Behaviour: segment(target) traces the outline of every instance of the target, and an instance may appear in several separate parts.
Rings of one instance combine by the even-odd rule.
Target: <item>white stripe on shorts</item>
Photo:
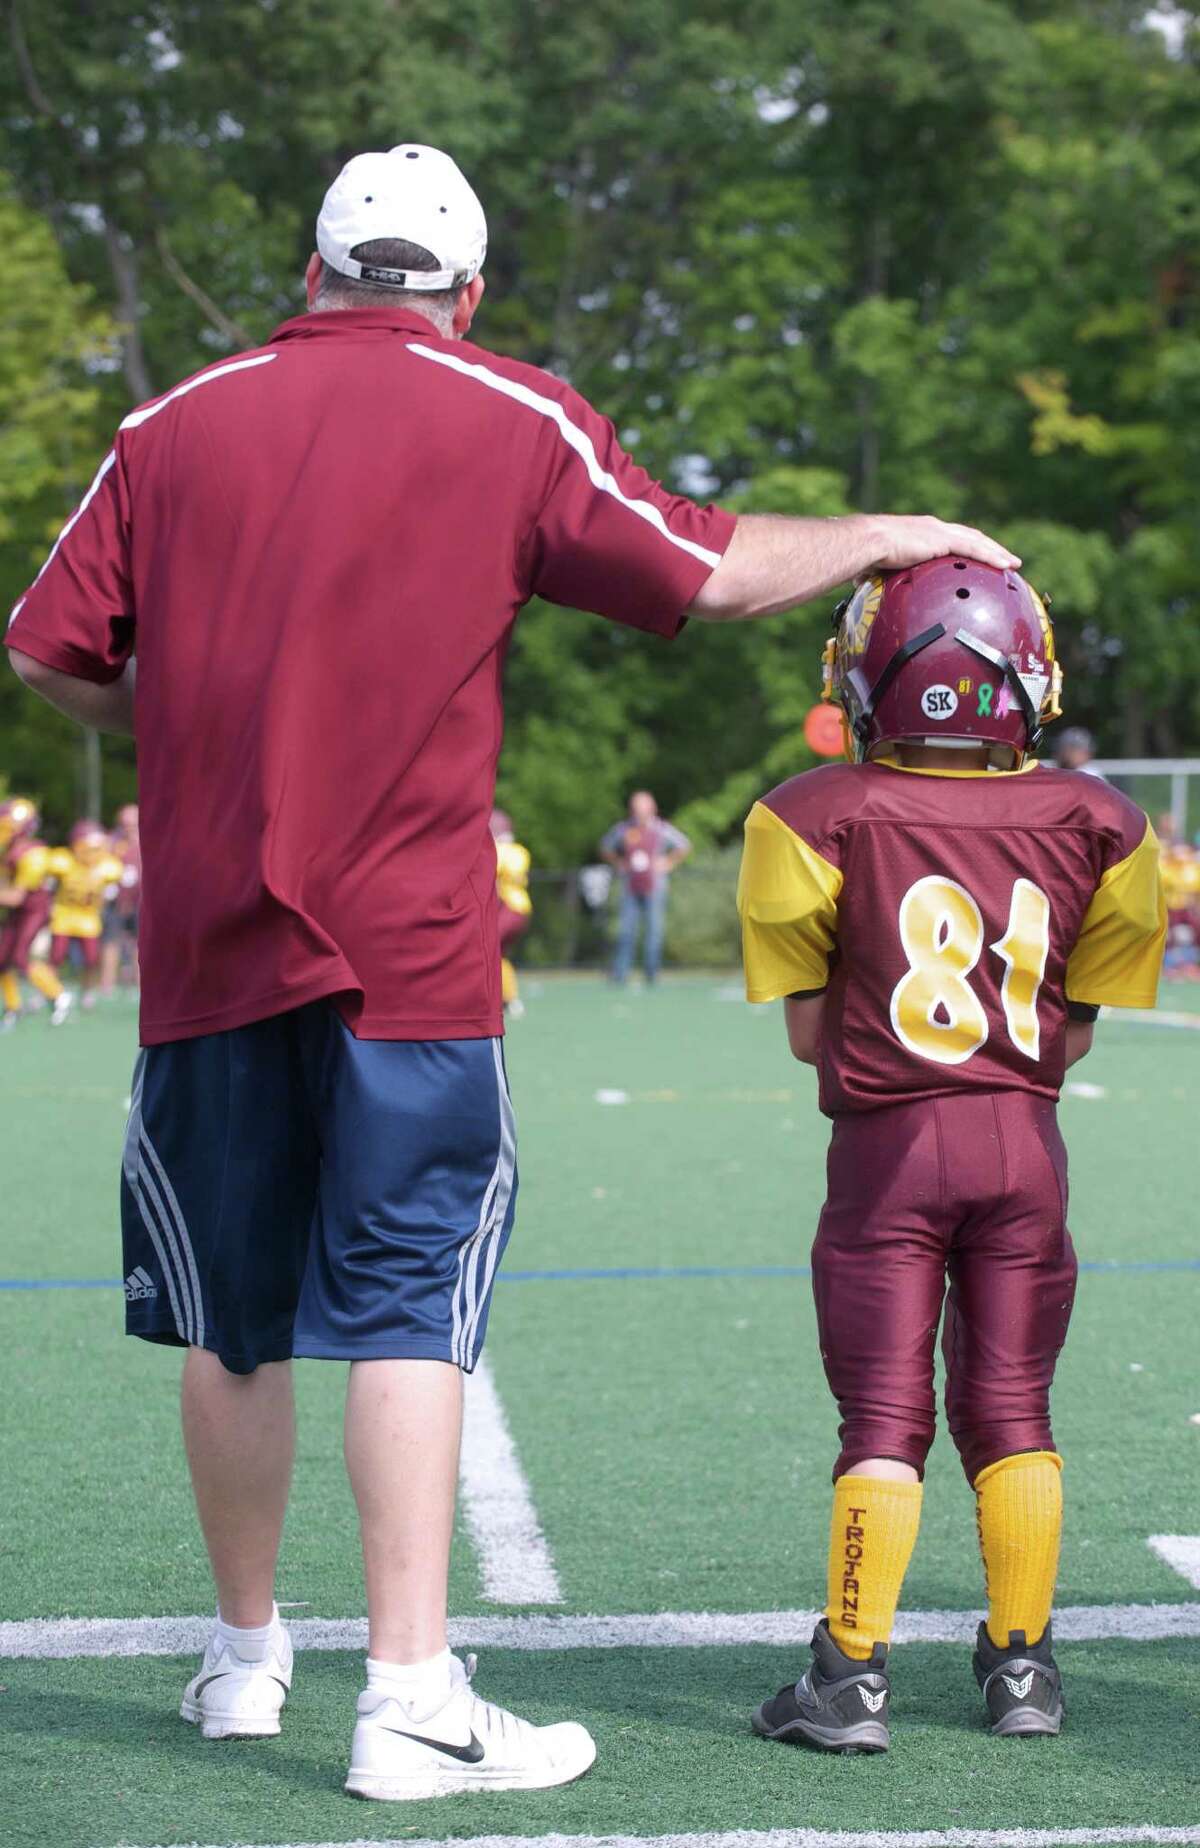
[[[504,1226],[512,1196],[516,1166],[516,1145],[515,1120],[504,1071],[500,1039],[493,1039],[493,1048],[499,1094],[501,1139],[499,1163],[499,1176],[488,1235],[480,1242],[473,1256],[468,1282],[470,1305],[469,1319],[464,1341],[465,1364],[473,1364],[478,1340],[479,1323],[491,1289],[499,1256]],[[482,1288],[477,1291],[479,1268],[484,1272]]]
[[[500,1131],[496,1162],[482,1202],[476,1230],[461,1246],[458,1261],[458,1276],[452,1304],[452,1359],[464,1369],[472,1363],[476,1332],[484,1298],[477,1299],[478,1263],[486,1245],[492,1259],[486,1272],[489,1282],[495,1267],[497,1247],[511,1198],[515,1173],[515,1124],[503,1068],[501,1042],[497,1037],[492,1043],[497,1085]]]
[[[193,1309],[193,1344],[203,1346],[205,1334],[202,1294],[194,1252],[183,1213],[169,1179],[143,1123],[141,1130],[141,1147],[148,1155],[161,1184],[162,1188],[187,1269],[187,1277]],[[146,1180],[149,1186],[151,1178],[147,1175]]]
[[[139,1142],[137,1180],[135,1190],[143,1220],[149,1225],[147,1198],[154,1207],[158,1225],[169,1252],[183,1310],[184,1328],[180,1331],[189,1344],[194,1344],[196,1323],[195,1306],[183,1258],[178,1243],[175,1225],[153,1176],[143,1161],[146,1140],[143,1132]]]
[[[142,1185],[141,1139],[142,1131],[142,1105],[146,1060],[146,1052],[141,1050],[136,1060],[128,1119],[122,1155],[123,1174],[137,1205],[139,1214],[152,1243],[166,1283],[169,1300],[177,1331],[182,1340],[188,1341],[188,1324],[177,1287],[176,1276]]]

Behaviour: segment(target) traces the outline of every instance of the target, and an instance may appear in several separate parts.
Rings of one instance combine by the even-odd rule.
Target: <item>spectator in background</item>
[[[1094,767],[1094,737],[1085,727],[1073,726],[1065,729],[1058,738],[1056,748],[1056,765],[1060,768],[1082,771],[1104,780],[1103,773]]]
[[[618,936],[611,978],[618,983],[625,983],[635,959],[639,935],[644,932],[644,966],[647,985],[655,982],[661,961],[670,875],[693,850],[687,836],[659,815],[656,798],[647,791],[637,791],[630,796],[627,817],[613,826],[600,841],[600,856],[617,871],[621,884]]]
[[[106,997],[112,996],[119,982],[131,988],[138,987],[137,937],[141,879],[141,866],[137,804],[125,804],[117,813],[110,843],[112,852],[122,867],[119,883],[105,907],[101,951],[100,993]]]

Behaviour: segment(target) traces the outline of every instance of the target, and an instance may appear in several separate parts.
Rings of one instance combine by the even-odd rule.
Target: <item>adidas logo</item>
[[[130,1302],[158,1297],[157,1288],[152,1279],[143,1267],[139,1266],[125,1279],[124,1289],[125,1299]]]
[[[863,1685],[859,1684],[859,1691],[862,1701],[869,1711],[873,1713],[879,1712],[883,1705],[886,1695],[886,1691],[882,1690],[877,1693],[873,1694]]]
[[[1019,1678],[1004,1674],[1001,1679],[1015,1700],[1022,1701],[1028,1697],[1033,1683],[1035,1670],[1031,1669],[1024,1677]]]

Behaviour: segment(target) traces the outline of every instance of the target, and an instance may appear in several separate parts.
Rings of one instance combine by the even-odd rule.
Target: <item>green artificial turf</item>
[[[360,1665],[347,1654],[302,1656],[280,1740],[208,1745],[174,1715],[189,1662],[171,1659],[6,1664],[0,1717],[7,1720],[5,1840],[14,1847],[86,1848],[95,1843],[283,1843],[483,1833],[666,1833],[747,1828],[896,1829],[1192,1823],[1200,1812],[1196,1748],[1200,1698],[1191,1645],[1068,1645],[1061,1651],[1071,1709],[1059,1741],[996,1741],[986,1734],[967,1652],[942,1646],[904,1648],[895,1660],[894,1748],[886,1758],[828,1756],[758,1740],[749,1730],[749,1712],[798,1669],[793,1655],[770,1649],[584,1651],[545,1655],[492,1652],[481,1662],[480,1686],[539,1722],[570,1716],[590,1726],[601,1747],[593,1773],[569,1789],[396,1806],[355,1802],[341,1794]]]
[[[897,1654],[898,1738],[887,1761],[829,1760],[759,1745],[744,1734],[746,1711],[799,1665],[767,1649],[488,1654],[482,1688],[537,1718],[571,1715],[594,1725],[603,1753],[595,1774],[574,1790],[402,1810],[351,1803],[338,1795],[358,1670],[350,1656],[305,1656],[283,1741],[209,1750],[171,1717],[188,1664],[160,1659],[1,1662],[0,1839],[23,1843],[277,1842],[483,1832],[668,1832],[731,1827],[914,1828],[1195,1821],[1200,1645],[1183,1642],[1068,1646],[1072,1719],[1061,1743],[1005,1747],[982,1734],[964,1652],[912,1646]],[[488,1350],[570,1611],[749,1610],[819,1603],[836,1419],[821,1376],[806,1278],[743,1275],[500,1282]],[[522,1138],[522,1195],[506,1272],[804,1265],[822,1194],[826,1126],[816,1113],[813,1076],[788,1059],[776,1010],[747,1010],[728,982],[689,980],[619,994],[595,982],[527,983],[528,1015],[511,1031],[508,1055]],[[4,1490],[0,1503],[0,1617],[181,1614],[207,1610],[211,1596],[176,1430],[177,1354],[123,1339],[119,1290],[0,1291]],[[1066,1457],[1067,1520],[1059,1595],[1063,1603],[1182,1602],[1198,1594],[1146,1548],[1148,1534],[1200,1532],[1200,1268],[1085,1271],[1055,1395],[1056,1438]],[[120,1005],[54,1034],[36,1018],[0,1042],[0,1119],[10,1131],[0,1269],[7,1278],[115,1278],[120,1270],[115,1178],[134,1043],[131,1013]],[[1072,1224],[1081,1258],[1107,1265],[1200,1259],[1194,1184],[1200,1033],[1106,1020],[1079,1077],[1105,1095],[1065,1097],[1062,1116],[1072,1155]],[[340,1457],[341,1365],[300,1365],[301,1440],[278,1595],[319,1617],[362,1611],[356,1533]],[[944,1435],[931,1460],[922,1533],[904,1595],[907,1608],[973,1608],[982,1598],[971,1499]],[[452,1578],[452,1608],[481,1611],[475,1559],[460,1538]],[[1189,990],[1169,989],[1166,1006],[1197,1005]]]

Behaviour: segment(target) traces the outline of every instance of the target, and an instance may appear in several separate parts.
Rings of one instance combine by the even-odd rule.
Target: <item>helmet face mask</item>
[[[989,748],[995,761],[1009,759],[1016,768],[1040,743],[1043,724],[1059,716],[1062,677],[1045,603],[1025,580],[1012,572],[951,556],[864,581],[838,611],[838,626],[823,655],[824,696],[841,704],[846,719],[850,757],[864,762],[886,747],[905,743],[954,749]]]

